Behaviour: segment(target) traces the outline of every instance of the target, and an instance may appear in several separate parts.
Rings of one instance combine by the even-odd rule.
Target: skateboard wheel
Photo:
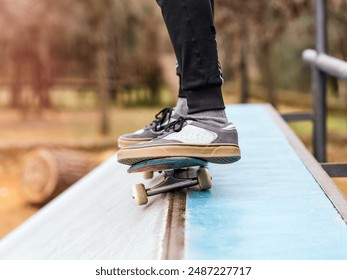
[[[148,172],[144,172],[143,174],[143,178],[146,179],[152,179],[154,174],[153,172],[149,171]]]
[[[144,185],[142,184],[137,184],[133,186],[133,197],[138,205],[144,205],[148,203],[148,198],[146,190]]]
[[[211,188],[212,186],[212,178],[210,174],[208,169],[203,167],[201,167],[197,172],[197,177],[200,189],[203,191],[205,191]]]

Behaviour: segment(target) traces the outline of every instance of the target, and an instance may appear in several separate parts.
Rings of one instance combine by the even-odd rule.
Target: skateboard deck
[[[147,204],[149,195],[151,196],[179,189],[186,188],[199,185],[200,190],[206,191],[212,187],[212,179],[207,168],[207,162],[199,158],[179,157],[166,157],[168,158],[150,159],[132,165],[128,170],[128,173],[145,172],[147,178],[153,178],[153,172],[159,172],[161,177],[159,181],[150,188],[146,188],[144,184],[136,184],[133,188],[133,197],[138,205],[143,205]],[[150,173],[152,176],[148,176]]]
[[[150,172],[170,170],[177,169],[192,167],[197,166],[207,166],[207,162],[203,160],[198,158],[180,157],[166,157],[168,158],[151,159],[132,165],[128,170],[129,173],[144,172]]]

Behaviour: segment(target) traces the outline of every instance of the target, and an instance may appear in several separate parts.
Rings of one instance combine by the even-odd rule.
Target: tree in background
[[[4,59],[0,70],[3,74],[1,78],[2,85],[10,80],[12,96],[11,106],[17,108],[27,108],[33,105],[37,109],[51,107],[49,91],[52,86],[91,85],[99,94],[101,117],[101,132],[105,133],[109,132],[107,117],[107,105],[110,101],[110,96],[116,99],[116,92],[125,86],[129,87],[141,84],[149,88],[156,99],[160,81],[160,70],[158,66],[158,51],[159,46],[157,34],[156,15],[153,1],[117,0],[63,0],[59,1],[51,0],[2,0],[1,4],[0,17],[0,25],[3,31],[0,35],[0,54]],[[32,87],[30,94],[25,90],[28,86]]]
[[[248,102],[249,96],[249,63],[248,59],[250,50],[249,46],[250,40],[249,30],[251,25],[250,20],[250,12],[252,8],[252,1],[246,1],[242,2],[238,1],[218,1],[216,6],[218,11],[216,13],[216,21],[219,28],[222,40],[221,51],[225,53],[225,59],[230,60],[231,68],[235,68],[240,81],[241,88],[240,97],[240,102],[244,103]],[[233,70],[228,68],[228,60],[226,64],[227,75]]]
[[[96,80],[100,103],[100,130],[101,134],[105,135],[109,134],[110,130],[108,111],[108,106],[110,98],[109,93],[110,89],[109,70],[110,70],[108,62],[109,54],[110,50],[108,48],[109,42],[113,37],[112,29],[110,26],[110,21],[114,7],[113,6],[113,0],[107,0],[101,1],[95,0],[87,0],[80,2],[84,9],[84,13],[83,15],[88,23],[87,28],[92,45],[94,47],[96,71]]]
[[[0,26],[2,30],[0,37],[0,56],[2,60],[0,67],[0,83],[10,85],[12,95],[11,106],[18,108],[33,106],[37,108],[45,108],[52,106],[49,94],[51,86],[67,86],[74,89],[87,88],[98,92],[100,98],[101,128],[102,133],[107,133],[107,105],[117,99],[117,93],[123,89],[146,88],[150,93],[150,101],[159,101],[159,87],[162,82],[161,71],[158,58],[163,45],[159,34],[164,26],[157,6],[154,0],[56,0],[1,0],[0,5]],[[276,74],[273,66],[275,58],[274,47],[278,45],[282,35],[302,13],[311,9],[311,0],[268,0],[228,1],[216,0],[216,20],[219,32],[218,37],[224,73],[227,78],[236,73],[241,85],[240,102],[247,102],[249,98],[249,72],[254,69],[249,66],[254,61],[262,82],[267,90],[268,101],[276,105]],[[346,58],[346,0],[332,0],[328,3],[333,22],[339,22],[332,44],[339,57]],[[31,89],[31,94],[27,89],[29,85]],[[286,56],[285,49],[281,56]]]
[[[160,70],[158,66],[158,49],[159,45],[154,17],[150,17],[152,13],[152,5],[147,3],[142,3],[134,0],[120,1],[109,0],[105,1],[93,0],[84,0],[80,2],[84,9],[84,16],[87,23],[85,30],[89,36],[92,43],[91,51],[95,54],[95,59],[97,83],[98,92],[100,97],[101,113],[101,134],[108,134],[110,130],[108,116],[108,105],[112,96],[114,100],[116,90],[115,85],[117,79],[125,81],[135,84],[137,79],[142,81],[148,86],[151,91],[152,100],[156,101],[158,98],[158,92],[160,80]]]
[[[251,41],[256,53],[258,67],[261,75],[262,81],[267,89],[268,95],[268,100],[271,104],[276,105],[275,85],[274,76],[272,65],[273,61],[272,57],[273,47],[277,39],[281,36],[293,19],[298,17],[303,12],[310,8],[310,0],[293,0],[289,1],[281,0],[251,0],[247,1],[221,1],[217,2],[222,14],[216,19],[221,27],[221,31],[228,34],[228,40],[233,39],[237,42],[233,44],[237,46],[240,51],[234,53],[240,53],[240,59],[238,67],[241,79],[241,102],[247,102],[249,96],[248,75],[248,71],[249,45]]]
[[[54,44],[60,44],[61,35],[69,30],[68,27],[75,24],[74,16],[67,12],[74,7],[73,1],[68,0],[60,1],[43,0],[45,1],[25,0],[12,1],[10,0],[3,0],[2,4],[0,25],[4,31],[1,35],[1,40],[4,46],[3,51],[8,58],[5,65],[7,71],[3,71],[11,74],[6,77],[10,80],[12,96],[11,105],[16,108],[23,108],[28,106],[28,96],[23,96],[23,88],[26,84],[30,84],[32,88],[32,102],[37,103],[39,108],[46,108],[51,106],[48,91],[51,84],[51,73],[53,65],[51,50]],[[64,21],[61,15],[65,15]]]
[[[345,61],[347,61],[347,36],[346,38],[347,30],[347,0],[330,0],[328,8],[330,23],[330,34],[329,47],[331,51],[333,56],[340,58]],[[341,96],[341,98],[347,107],[347,86],[345,81],[339,81],[336,79],[334,79],[335,83],[334,82],[336,94]]]

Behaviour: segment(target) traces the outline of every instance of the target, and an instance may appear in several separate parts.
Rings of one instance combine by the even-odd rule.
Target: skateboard
[[[212,179],[208,169],[207,168],[207,162],[201,159],[185,157],[166,157],[168,158],[151,159],[134,164],[128,169],[128,173],[144,172],[146,179],[152,177],[154,171],[160,174],[159,178],[154,178],[151,183],[152,187],[146,188],[144,184],[136,184],[133,188],[133,197],[138,205],[144,205],[148,203],[148,197],[168,192],[179,189],[186,188],[198,185],[201,191],[206,191],[212,187]]]

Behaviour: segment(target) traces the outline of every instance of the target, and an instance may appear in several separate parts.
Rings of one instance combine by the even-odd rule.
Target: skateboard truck
[[[204,167],[200,167],[199,169],[195,168],[180,169],[167,171],[163,171],[163,180],[159,183],[150,188],[146,189],[144,184],[136,184],[133,188],[133,197],[138,205],[145,205],[148,201],[148,197],[168,192],[179,189],[186,188],[194,186],[199,185],[200,190],[205,191],[212,187],[212,181],[208,169]]]
[[[160,181],[149,188],[146,189],[145,184],[136,184],[133,188],[133,197],[138,205],[144,205],[148,203],[148,197],[168,192],[179,189],[186,188],[198,185],[201,191],[206,191],[212,187],[212,179],[206,166],[207,162],[199,159],[183,158],[168,158],[164,159],[156,160],[151,160],[132,166],[129,170],[130,173],[135,172],[142,172],[140,171],[148,172],[157,171],[163,175],[160,177]],[[154,181],[159,178],[155,178],[151,181]]]

